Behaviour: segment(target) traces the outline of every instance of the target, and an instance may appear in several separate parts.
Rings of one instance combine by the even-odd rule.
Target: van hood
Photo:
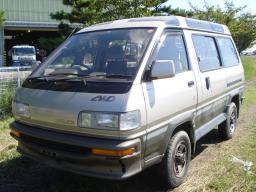
[[[29,107],[29,117],[24,117],[14,114],[15,118],[19,121],[30,125],[37,126],[43,128],[48,128],[81,133],[89,133],[93,134],[103,132],[103,130],[98,130],[78,127],[77,121],[79,113],[82,111],[91,111],[114,112],[122,112],[122,107],[124,99],[126,95],[125,93],[121,94],[112,94],[94,93],[72,92],[54,91],[48,90],[34,89],[24,88],[22,87],[17,90],[14,100],[15,102],[26,103]],[[107,133],[113,136],[119,133],[116,131],[108,131]],[[106,134],[104,131],[104,137]]]

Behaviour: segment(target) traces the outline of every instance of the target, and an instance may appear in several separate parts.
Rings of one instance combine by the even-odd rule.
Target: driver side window
[[[186,51],[183,38],[181,34],[168,34],[164,39],[161,44],[161,46],[157,54],[156,59],[157,60],[171,60],[174,62],[175,66],[175,70],[176,74],[179,73],[186,71],[190,68],[188,68],[188,63]]]

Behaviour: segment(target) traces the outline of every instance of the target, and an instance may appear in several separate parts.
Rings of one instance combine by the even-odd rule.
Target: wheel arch
[[[191,118],[190,120],[188,120],[181,122],[180,123],[175,125],[169,124],[169,126],[165,139],[165,143],[162,150],[163,154],[165,153],[168,146],[168,144],[173,136],[178,132],[181,131],[185,131],[188,135],[190,140],[191,146],[191,151],[193,154],[195,147],[196,143],[195,140],[195,136],[193,122]]]
[[[240,103],[241,99],[239,94],[235,94],[237,95],[232,96],[230,100],[230,103],[232,103],[232,102],[236,104],[237,110],[237,117],[239,117],[240,105]]]

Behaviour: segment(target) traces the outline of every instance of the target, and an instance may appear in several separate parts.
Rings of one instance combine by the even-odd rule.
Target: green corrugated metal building
[[[35,33],[44,31],[45,33],[58,30],[58,22],[50,18],[50,14],[57,11],[62,10],[68,11],[69,7],[63,5],[61,0],[0,0],[0,10],[4,10],[6,19],[6,21],[3,26],[0,26],[0,67],[3,59],[3,54],[4,50],[8,53],[7,47],[3,44],[11,42],[12,38],[20,34],[24,34],[27,32],[35,31]],[[12,42],[12,45],[16,43]]]

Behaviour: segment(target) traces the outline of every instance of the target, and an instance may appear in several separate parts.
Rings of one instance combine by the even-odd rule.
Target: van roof
[[[96,24],[85,28],[79,31],[78,33],[100,30],[123,28],[142,27],[161,27],[159,26],[167,27],[178,28],[195,30],[211,32],[223,34],[230,35],[230,31],[229,31],[227,26],[225,25],[220,24],[212,22],[195,19],[177,16],[154,16],[150,17],[133,18],[118,20],[107,22]]]
[[[24,45],[17,45],[15,46],[11,47],[13,48],[34,48],[34,46]]]

